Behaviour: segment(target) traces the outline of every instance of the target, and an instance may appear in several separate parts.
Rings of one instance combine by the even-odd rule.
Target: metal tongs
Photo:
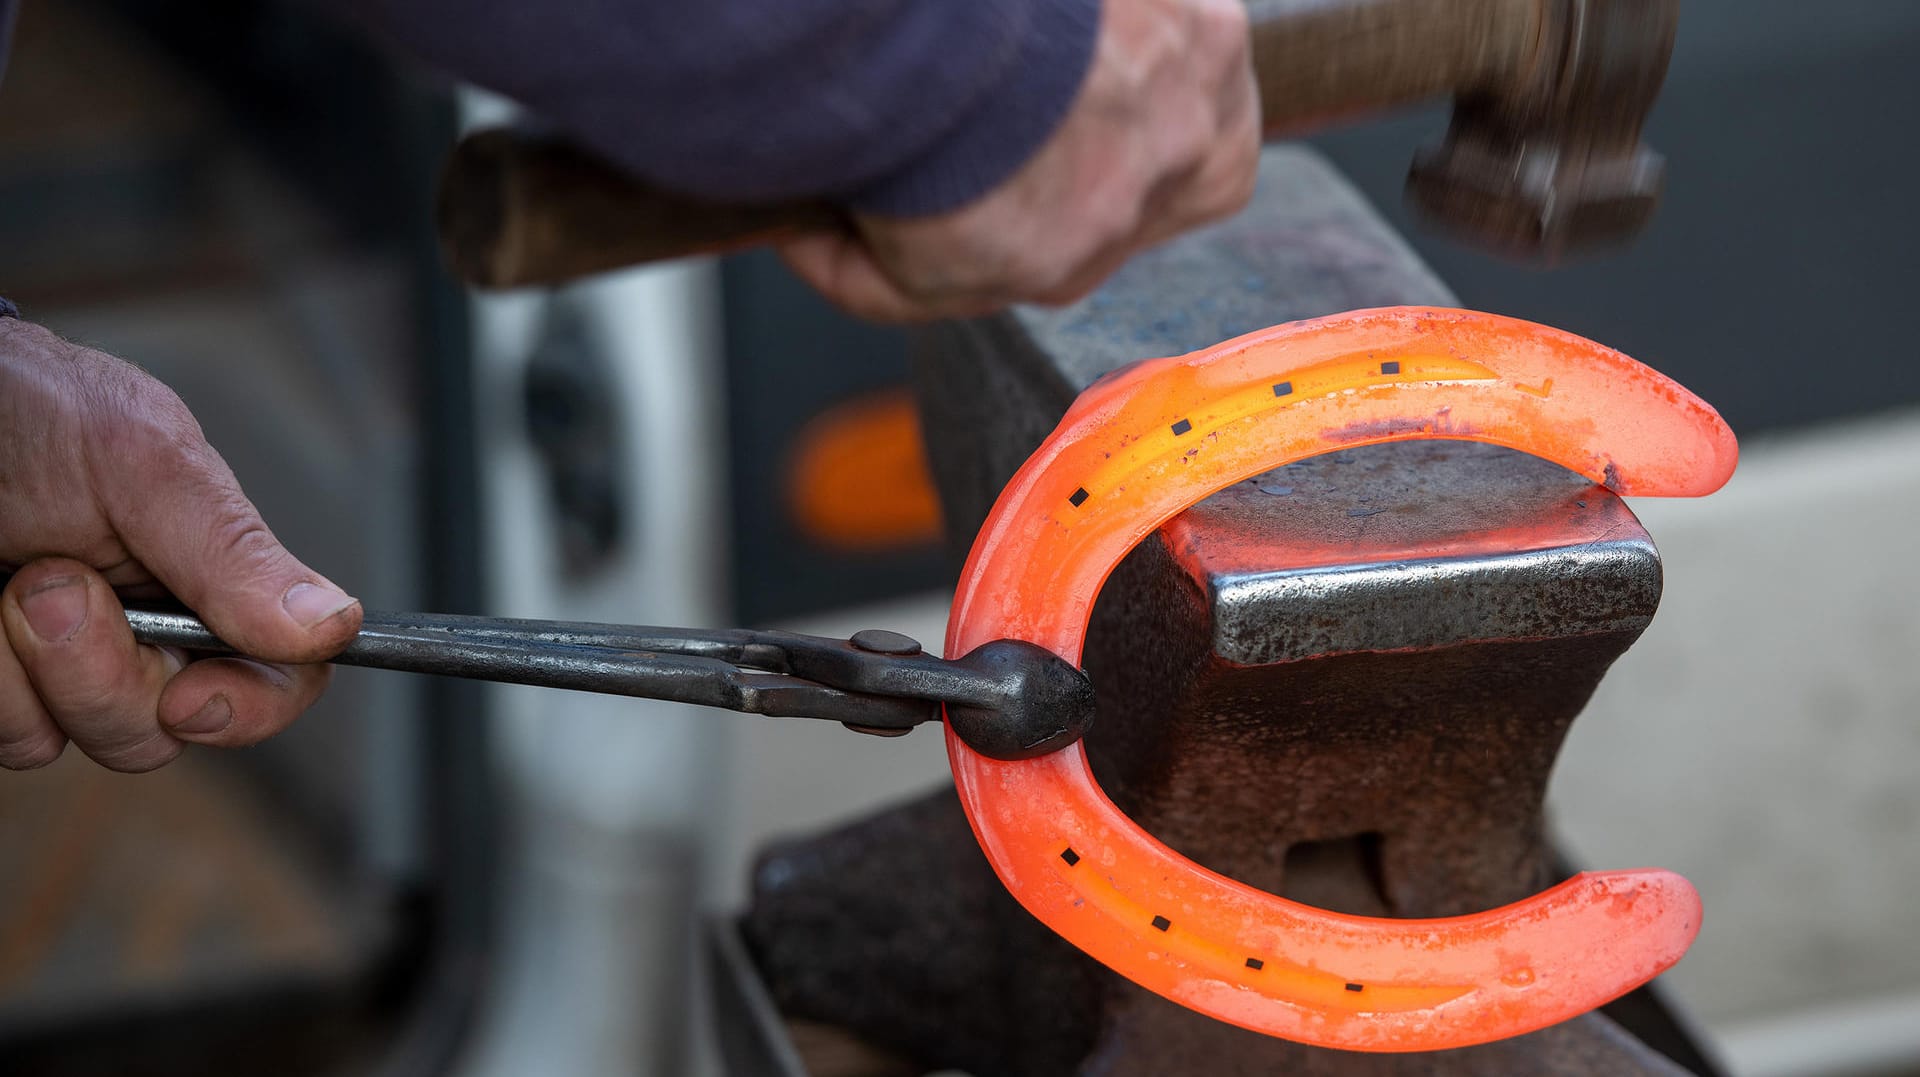
[[[951,661],[927,654],[911,637],[884,630],[866,630],[844,640],[777,631],[708,630],[368,611],[358,636],[330,661],[336,664],[668,700],[773,717],[807,717],[838,721],[859,732],[894,737],[942,714],[967,745],[994,759],[1024,759],[1050,752],[1080,739],[1093,720],[1093,689],[1085,673],[1040,646],[1022,641],[997,639]],[[137,641],[214,654],[240,654],[189,613],[130,607],[126,615]]]

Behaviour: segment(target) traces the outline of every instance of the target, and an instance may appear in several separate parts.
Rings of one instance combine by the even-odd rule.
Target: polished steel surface
[[[1411,442],[1318,457],[1237,485],[1196,506],[1164,528],[1164,541],[1180,569],[1202,587],[1212,612],[1213,652],[1224,660],[1250,665],[1366,651],[1641,630],[1657,604],[1661,580],[1657,552],[1623,501],[1553,464],[1496,447],[1464,442]]]

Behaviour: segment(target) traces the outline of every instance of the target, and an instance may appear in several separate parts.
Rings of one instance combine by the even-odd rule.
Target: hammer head
[[[1664,177],[1663,158],[1639,141],[1641,132],[1666,73],[1677,22],[1678,0],[1560,0],[1549,5],[1536,61],[1502,81],[1460,96],[1444,143],[1417,155],[1406,184],[1409,199],[1438,225],[1507,254],[1542,263],[1626,241],[1642,229],[1656,208]]]

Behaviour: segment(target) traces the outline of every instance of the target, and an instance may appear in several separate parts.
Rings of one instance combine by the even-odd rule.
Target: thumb
[[[820,231],[803,233],[779,243],[778,254],[797,277],[844,311],[863,320],[879,323],[910,323],[942,318],[970,317],[990,313],[1005,303],[973,294],[917,295],[905,289],[893,276],[859,235],[845,232]]]
[[[191,416],[184,416],[184,429],[160,439],[161,446],[122,446],[100,504],[132,556],[227,643],[256,658],[283,663],[318,662],[334,655],[358,633],[362,615],[358,601],[293,556],[277,541],[225,462],[206,441]]]
[[[884,323],[911,322],[929,317],[922,304],[892,281],[868,249],[856,236],[842,232],[819,231],[802,233],[780,243],[777,251],[794,275],[842,310],[862,320]]]

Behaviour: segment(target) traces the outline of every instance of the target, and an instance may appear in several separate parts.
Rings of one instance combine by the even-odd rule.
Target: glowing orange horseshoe
[[[1419,438],[1469,439],[1503,445],[1553,460],[1624,495],[1706,495],[1725,483],[1737,461],[1734,435],[1713,410],[1667,377],[1586,339],[1518,320],[1458,310],[1393,307],[1283,325],[1190,354],[1138,364],[1089,387],[1003,492],[974,544],[953,605],[945,653],[957,656],[998,637],[1033,641],[1078,664],[1091,605],[1109,572],[1146,534],[1211,492],[1294,460],[1355,445]],[[1506,908],[1440,920],[1386,920],[1325,912],[1235,882],[1177,855],[1126,818],[1095,784],[1080,744],[1025,762],[996,761],[973,752],[949,730],[948,751],[957,787],[976,836],[1002,882],[1027,910],[1088,954],[1142,986],[1211,1017],[1289,1040],[1361,1051],[1422,1051],[1469,1045],[1532,1031],[1588,1011],[1657,975],[1680,958],[1699,929],[1700,901],[1687,880],[1662,870],[1588,873]]]

